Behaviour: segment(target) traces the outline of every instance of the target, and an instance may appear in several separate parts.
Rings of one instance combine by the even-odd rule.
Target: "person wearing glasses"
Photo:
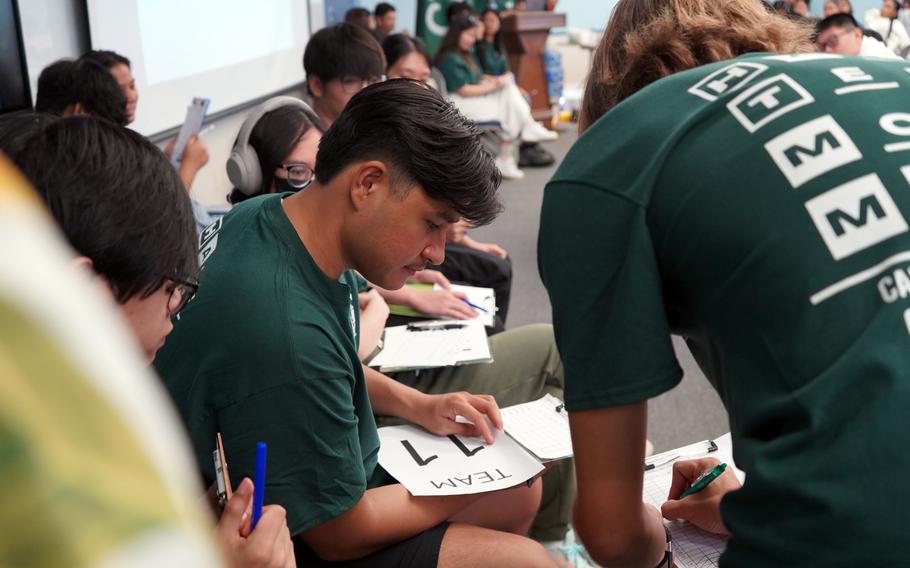
[[[882,42],[874,38],[864,34],[862,29],[851,15],[846,13],[838,13],[823,19],[817,24],[815,42],[818,51],[824,53],[834,53],[838,54],[891,59],[901,59]]]
[[[235,205],[252,197],[272,193],[296,192],[307,187],[314,177],[316,155],[322,132],[311,115],[298,106],[289,105],[278,107],[262,115],[251,128],[248,138],[245,142],[255,152],[260,172],[258,188],[242,188],[234,187],[228,197],[228,201]],[[254,118],[255,110],[247,120]]]
[[[161,151],[137,133],[96,117],[55,118],[45,114],[24,113],[0,118],[0,150],[7,153],[36,190],[76,255],[72,265],[95,275],[99,287],[107,291],[116,303],[140,353],[150,363],[173,328],[173,323],[194,296],[198,288],[197,236],[190,201],[176,172]],[[215,534],[227,559],[234,568],[292,568],[296,563],[282,506],[267,507],[255,532],[249,533],[246,510],[252,498],[252,483],[244,479],[225,508]],[[125,468],[122,475],[143,475]],[[125,524],[121,521],[114,531],[124,531]],[[76,565],[68,560],[57,565]],[[169,430],[171,425],[155,425]]]
[[[303,64],[312,107],[323,123],[316,126],[323,131],[328,129],[354,95],[367,86],[385,79],[385,59],[381,47],[369,31],[346,22],[321,29],[310,38],[304,51]]]

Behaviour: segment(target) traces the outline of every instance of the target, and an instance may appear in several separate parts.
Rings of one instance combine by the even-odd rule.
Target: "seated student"
[[[41,72],[38,79],[35,106],[35,111],[60,116],[72,114],[72,76],[71,69],[74,62],[68,59],[61,59],[44,68]]]
[[[475,54],[485,75],[496,76],[511,75],[506,51],[502,43],[501,34],[501,22],[499,14],[494,8],[487,7],[480,15],[480,21],[483,25],[483,33],[475,45]]]
[[[0,522],[0,563],[18,568],[124,566],[223,566],[195,504],[194,491],[198,491],[194,464],[184,436],[166,394],[138,356],[128,332],[110,300],[81,270],[73,270],[74,255],[35,194],[4,156],[0,155],[0,252],[0,435],[4,451],[0,463],[0,499],[4,504]]]
[[[77,257],[73,265],[93,271],[99,284],[120,307],[123,320],[146,361],[150,362],[172,328],[171,318],[180,312],[195,290],[198,268],[190,204],[178,177],[160,150],[134,132],[93,117],[75,117],[56,120],[47,115],[32,119],[24,114],[0,119],[0,137],[3,152],[9,152],[52,214]],[[256,531],[248,534],[245,512],[252,498],[252,484],[246,479],[229,502],[218,526],[218,539],[234,566],[260,566],[264,557],[268,566],[294,566],[293,553],[282,507],[274,506],[265,511]],[[158,456],[176,460],[181,453],[179,445],[172,456]],[[123,531],[123,525],[108,527],[112,534]],[[153,427],[171,429],[170,424],[158,423]]]
[[[864,27],[878,33],[889,49],[899,56],[904,57],[910,48],[910,37],[906,28],[899,18],[899,13],[901,9],[901,3],[897,0],[883,0],[881,8],[871,8],[865,12],[863,20]]]
[[[243,474],[253,469],[253,455],[246,442],[263,439],[270,445],[266,498],[285,504],[300,563],[316,566],[332,560],[336,565],[393,566],[412,556],[414,565],[552,565],[543,547],[524,537],[540,499],[540,482],[493,494],[439,498],[411,496],[402,486],[391,482],[376,463],[379,444],[373,413],[404,417],[438,434],[463,433],[490,436],[484,415],[500,426],[496,403],[491,397],[459,393],[427,395],[363,366],[357,354],[359,328],[356,292],[360,287],[351,267],[370,280],[393,289],[428,263],[441,261],[446,226],[461,216],[483,223],[496,216],[498,175],[488,155],[478,147],[476,130],[433,91],[411,81],[396,80],[375,85],[355,95],[320,142],[315,180],[305,192],[263,196],[241,203],[203,235],[201,245],[206,282],[184,313],[155,363],[186,421],[208,479],[212,477],[209,439],[219,428],[235,469]],[[455,415],[465,416],[477,426],[455,422]],[[465,173],[455,179],[447,174],[453,167]]]
[[[104,66],[115,80],[126,100],[125,110],[126,114],[126,124],[131,124],[135,119],[138,106],[139,94],[132,73],[130,60],[124,56],[112,51],[102,50],[94,50],[85,53],[80,57],[80,61],[91,61]],[[209,157],[207,145],[197,136],[193,136],[187,141],[179,167],[179,173],[188,193],[191,188],[198,172],[208,161]],[[197,223],[197,230],[201,231],[212,222],[212,218],[201,204],[192,198],[193,213]],[[177,138],[175,137],[166,146],[164,152],[169,158],[172,154]]]
[[[478,122],[497,121],[510,139],[519,140],[524,144],[520,150],[521,161],[533,166],[546,166],[553,163],[555,158],[534,143],[556,139],[556,133],[546,129],[533,119],[529,105],[522,96],[511,75],[485,76],[473,53],[476,36],[477,21],[472,16],[454,20],[442,41],[434,62],[445,78],[448,95],[453,101],[458,109],[468,117]]]
[[[369,32],[359,27],[343,23],[318,30],[309,40],[304,52],[303,61],[308,93],[312,99],[312,107],[322,121],[317,126],[321,131],[326,131],[352,97],[363,88],[381,80],[385,72],[385,62],[381,47]]]
[[[895,59],[900,59],[883,42],[864,34],[862,29],[850,14],[844,13],[838,13],[823,19],[817,24],[815,40],[818,51],[826,53],[835,53],[845,55],[854,55]]]
[[[63,116],[78,115],[89,115],[99,117],[119,125],[124,125],[128,123],[126,110],[126,99],[115,80],[103,65],[93,60],[78,58],[69,68],[70,78],[69,83],[71,90],[71,103],[64,109]]]
[[[236,204],[258,195],[299,191],[309,185],[313,178],[317,151],[322,134],[318,125],[321,121],[310,107],[298,99],[284,96],[273,98],[261,105],[247,117],[240,129],[234,144],[227,168],[228,177],[235,187],[228,196],[229,203]]]
[[[676,500],[710,462],[703,460],[676,466],[663,517],[689,520],[708,530],[730,534],[720,567],[907,566],[908,487],[904,477],[910,463],[907,409],[910,405],[907,282],[910,206],[904,156],[888,148],[907,139],[905,112],[910,85],[906,62],[866,58],[819,58],[811,49],[811,27],[770,14],[754,0],[666,2],[662,0],[620,0],[595,55],[583,102],[579,139],[545,190],[538,249],[541,276],[551,297],[558,342],[566,363],[566,398],[578,471],[576,529],[595,559],[609,566],[656,566],[665,555],[667,535],[659,511],[642,504],[642,455],[635,442],[645,436],[648,399],[674,387],[682,377],[669,334],[681,334],[728,411],[736,463],[747,472],[742,489],[729,469],[704,491]],[[876,90],[847,91],[857,77],[874,77]]]

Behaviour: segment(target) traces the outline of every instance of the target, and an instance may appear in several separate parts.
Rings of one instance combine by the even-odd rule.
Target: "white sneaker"
[[[557,131],[549,130],[536,121],[534,121],[525,125],[521,132],[521,140],[526,143],[534,143],[557,140],[558,136]]]
[[[514,158],[511,154],[507,157],[498,157],[495,159],[495,163],[501,174],[504,179],[515,180],[519,180],[524,179],[525,175],[518,167]]]

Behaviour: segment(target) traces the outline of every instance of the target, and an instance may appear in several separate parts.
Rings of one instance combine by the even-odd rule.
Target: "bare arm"
[[[445,435],[452,434],[483,437],[488,444],[494,442],[487,419],[495,428],[502,429],[502,419],[494,398],[489,395],[477,395],[461,392],[432,395],[424,394],[393,379],[371,368],[364,366],[363,368],[371,404],[375,414],[399,417],[414,423],[437,435]],[[456,422],[456,416],[461,416],[469,420],[471,424]]]
[[[399,483],[366,491],[358,503],[344,514],[299,535],[323,560],[332,561],[352,560],[368,555],[388,545],[393,544],[422,532],[449,518],[480,499],[484,494],[436,497],[414,497]]]
[[[503,88],[504,82],[498,78],[495,78],[491,80],[485,80],[476,84],[466,84],[460,87],[457,91],[458,96],[469,97],[483,96],[499,90]]]
[[[660,513],[642,502],[644,451],[647,421],[647,401],[612,408],[570,412],[570,424],[575,457],[578,489],[573,522],[586,548],[597,562],[615,568],[650,568],[657,565],[664,553],[666,540]]]
[[[359,360],[363,360],[371,354],[378,344],[383,332],[389,312],[388,306],[375,289],[365,292],[358,294],[361,311],[360,318],[360,333],[358,351]]]
[[[409,286],[404,286],[397,290],[388,290],[376,287],[379,293],[389,304],[405,305],[425,314],[450,317],[458,319],[466,319],[477,316],[477,312],[465,302],[466,294],[449,290],[418,290]]]

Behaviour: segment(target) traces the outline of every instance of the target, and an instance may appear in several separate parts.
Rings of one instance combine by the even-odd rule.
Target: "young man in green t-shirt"
[[[478,224],[490,222],[501,209],[496,196],[500,178],[491,158],[478,143],[479,132],[435,92],[414,81],[397,80],[370,86],[354,96],[320,142],[314,182],[304,192],[263,196],[246,201],[204,232],[200,240],[204,284],[185,310],[155,362],[185,420],[207,479],[214,477],[210,458],[216,432],[221,432],[232,470],[242,475],[252,471],[255,442],[263,439],[270,447],[265,499],[285,506],[299,564],[314,565],[329,561],[360,566],[395,566],[413,557],[416,565],[495,565],[551,566],[546,550],[525,536],[540,502],[540,482],[492,494],[454,497],[414,497],[377,467],[379,442],[374,413],[402,417],[435,433],[491,436],[490,427],[502,427],[495,399],[463,392],[427,395],[362,366],[358,357],[359,314],[357,293],[362,283],[351,268],[378,285],[394,289],[429,263],[441,263],[447,226],[463,218]],[[475,425],[457,422],[462,415]]]
[[[747,473],[742,489],[729,470],[702,492],[676,500],[711,461],[678,463],[663,517],[687,519],[708,530],[731,535],[720,566],[897,566],[906,564],[908,446],[907,410],[910,406],[910,264],[910,160],[910,107],[908,63],[809,53],[811,29],[771,14],[753,0],[691,0],[684,2],[620,0],[598,50],[584,102],[583,127],[587,127],[546,189],[539,238],[540,271],[552,300],[557,341],[563,360],[578,479],[576,529],[595,559],[610,566],[654,567],[664,558],[667,537],[659,511],[642,504],[642,452],[648,399],[674,387],[682,377],[669,334],[681,334],[728,410],[736,464]]]

